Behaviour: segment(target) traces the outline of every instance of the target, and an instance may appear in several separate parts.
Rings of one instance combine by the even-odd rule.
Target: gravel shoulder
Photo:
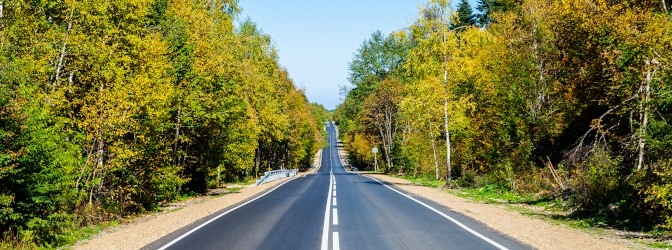
[[[598,234],[562,225],[553,224],[541,219],[532,218],[510,210],[505,207],[461,198],[438,189],[418,185],[406,180],[390,176],[378,174],[367,174],[374,177],[408,193],[426,198],[457,212],[468,216],[480,221],[495,230],[499,231],[538,249],[638,249],[647,248],[630,240],[619,238],[610,234]],[[238,191],[219,196],[207,196],[191,199],[184,202],[172,204],[176,209],[140,217],[127,224],[108,229],[88,240],[80,241],[71,248],[76,249],[139,249],[155,241],[172,232],[189,225],[202,218],[235,206],[260,195],[285,182],[288,178],[276,181],[259,186],[248,186]],[[298,178],[304,175],[313,173],[319,166],[320,161],[316,160],[316,168],[310,171],[302,173],[292,178]],[[320,159],[322,152],[317,152],[316,159]]]
[[[319,160],[316,160],[316,168],[300,173],[293,177],[278,180],[258,186],[247,186],[235,192],[230,193],[218,196],[204,196],[190,199],[184,202],[172,203],[166,211],[140,217],[127,224],[108,229],[89,239],[81,241],[70,248],[80,250],[94,249],[98,250],[105,249],[115,250],[132,249],[139,249],[169,234],[193,223],[212,214],[228,209],[254,198],[293,178],[299,178],[305,175],[314,173],[319,166]],[[316,154],[316,159],[321,158],[321,151]]]
[[[422,186],[400,178],[379,174],[366,174],[393,185],[396,188],[416,196],[420,196],[444,206],[454,211],[475,219],[498,231],[510,236],[535,248],[542,249],[639,249],[647,248],[632,241],[605,234],[596,234],[563,225],[552,224],[544,220],[532,218],[510,210],[505,207],[466,199],[455,196],[439,189]]]

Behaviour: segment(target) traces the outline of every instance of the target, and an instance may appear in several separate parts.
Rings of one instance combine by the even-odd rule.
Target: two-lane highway
[[[528,249],[529,247],[510,238],[493,231],[480,223],[429,201],[403,193],[375,179],[348,172],[344,169],[336,147],[337,137],[334,127],[330,125],[328,139],[330,146],[323,150],[320,169],[314,174],[288,181],[265,194],[235,208],[223,211],[206,220],[167,236],[145,247],[151,249],[426,249]]]

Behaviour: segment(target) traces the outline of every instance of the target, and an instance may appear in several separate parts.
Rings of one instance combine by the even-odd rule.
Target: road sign
[[[377,159],[376,155],[378,151],[378,148],[376,147],[375,146],[372,150],[372,151],[374,154],[374,172],[377,173]]]

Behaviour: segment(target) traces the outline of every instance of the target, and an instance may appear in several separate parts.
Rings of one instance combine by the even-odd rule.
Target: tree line
[[[504,190],[564,201],[572,216],[596,218],[617,227],[672,229],[672,52],[672,25],[669,1],[597,0],[480,0],[477,15],[466,0],[461,1],[455,11],[446,0],[431,0],[420,8],[417,17],[410,26],[388,35],[376,32],[362,44],[349,66],[351,85],[344,87],[345,100],[334,112],[351,162],[361,168],[371,168],[374,161],[371,148],[377,145],[381,150],[384,170],[388,173],[422,175],[445,180],[449,187],[480,187],[493,184]]]
[[[309,103],[303,91],[295,87],[286,70],[278,64],[278,56],[269,36],[265,34],[249,19],[234,25],[240,10],[236,0],[128,0],[106,1],[56,0],[30,1],[26,0],[0,1],[0,230],[5,238],[26,246],[59,246],[72,243],[71,235],[78,227],[93,225],[152,210],[185,194],[197,194],[229,182],[245,181],[271,169],[310,167],[312,155],[325,144],[322,128],[329,114],[321,105]]]

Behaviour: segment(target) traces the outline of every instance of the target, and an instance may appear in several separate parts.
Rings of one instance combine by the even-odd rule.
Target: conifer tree
[[[495,4],[495,0],[479,0],[478,6],[475,8],[481,13],[479,13],[475,15],[476,19],[477,22],[480,27],[485,27],[492,21],[490,16],[491,6]]]
[[[462,26],[468,26],[475,25],[476,23],[476,19],[472,9],[470,5],[467,0],[462,0],[458,6],[457,15],[457,20],[453,23],[452,28],[456,28]]]

